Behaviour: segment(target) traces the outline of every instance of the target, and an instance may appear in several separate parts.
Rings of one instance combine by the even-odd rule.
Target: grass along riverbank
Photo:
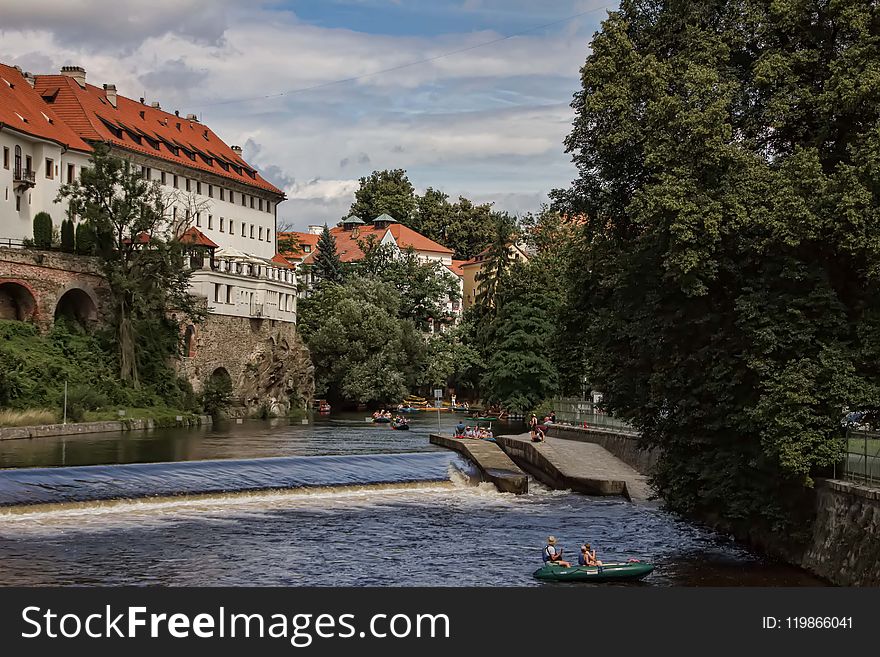
[[[67,424],[118,420],[152,420],[157,427],[168,427],[178,425],[181,421],[188,424],[196,424],[200,422],[200,415],[192,412],[164,407],[153,407],[151,408],[117,408],[86,411],[74,420],[71,416],[67,418]],[[5,409],[0,411],[0,427],[17,427],[59,424],[64,420],[62,412],[51,409]]]

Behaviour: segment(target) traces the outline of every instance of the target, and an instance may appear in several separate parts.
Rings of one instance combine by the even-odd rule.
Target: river
[[[217,425],[209,429],[171,430],[0,442],[0,515],[0,585],[276,585],[475,585],[480,586],[541,585],[530,575],[540,563],[540,551],[548,534],[554,533],[572,556],[580,542],[590,541],[605,561],[634,558],[656,562],[657,570],[639,586],[822,585],[821,581],[798,569],[764,559],[727,538],[676,517],[653,504],[637,506],[617,498],[598,498],[545,488],[531,481],[529,495],[500,494],[491,485],[472,482],[469,465],[456,455],[428,444],[428,434],[437,428],[437,415],[415,415],[409,433],[365,423],[363,415],[333,415],[305,425],[276,420]],[[458,418],[447,415],[441,421],[447,430]],[[255,490],[275,484],[285,490]],[[21,506],[38,500],[49,504]],[[138,500],[147,493],[163,495]]]

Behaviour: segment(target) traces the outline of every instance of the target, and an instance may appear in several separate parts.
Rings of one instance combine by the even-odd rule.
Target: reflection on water
[[[261,421],[249,420],[241,424],[225,422],[208,428],[143,431],[91,434],[69,437],[51,437],[28,440],[0,441],[0,468],[69,466],[114,463],[130,463],[297,456],[386,453],[443,450],[428,443],[428,435],[438,429],[438,414],[418,413],[411,416],[411,431],[395,431],[387,424],[375,424],[365,421],[366,413],[347,413],[315,418],[307,425],[285,419]],[[461,416],[443,412],[440,419],[442,429],[449,432]]]

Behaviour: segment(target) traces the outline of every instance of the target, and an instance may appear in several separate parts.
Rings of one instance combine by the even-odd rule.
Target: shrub
[[[83,221],[78,224],[75,231],[76,253],[83,255],[91,255],[94,253],[96,240],[94,230],[89,222]]]
[[[202,407],[204,412],[215,417],[220,416],[229,406],[231,401],[232,385],[230,380],[225,377],[211,377],[206,383],[202,395]]]
[[[74,252],[75,248],[75,235],[73,222],[69,219],[66,219],[62,222],[60,235],[61,247],[63,251],[70,253]]]
[[[108,404],[107,398],[93,387],[84,385],[71,387],[68,391],[67,400],[67,417],[69,421],[77,422],[81,422],[84,418],[86,411],[95,411]],[[62,399],[62,411],[63,409],[63,397]]]
[[[52,247],[53,229],[53,225],[51,217],[47,212],[40,212],[35,215],[33,222],[34,244],[37,248],[46,249]]]

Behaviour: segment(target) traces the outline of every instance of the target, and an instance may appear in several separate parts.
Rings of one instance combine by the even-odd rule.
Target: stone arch
[[[184,357],[193,358],[196,354],[196,340],[197,334],[195,326],[192,324],[188,324],[185,329],[184,334],[184,349],[183,353]]]
[[[224,381],[228,382],[231,387],[232,379],[230,374],[226,368],[221,366],[214,369],[210,376],[210,381]]]
[[[0,319],[24,321],[33,319],[37,308],[36,296],[30,287],[22,281],[7,279],[0,279]]]
[[[95,293],[82,284],[72,283],[64,288],[59,295],[56,304],[54,314],[55,320],[65,317],[78,323],[83,326],[87,326],[96,321],[98,317],[98,305]]]

